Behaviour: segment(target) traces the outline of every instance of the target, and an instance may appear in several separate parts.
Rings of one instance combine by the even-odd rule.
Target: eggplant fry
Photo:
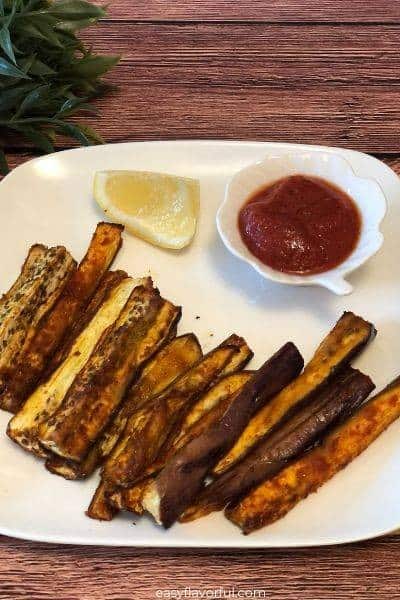
[[[118,509],[111,504],[108,499],[107,487],[104,482],[100,482],[94,494],[90,504],[85,514],[90,518],[98,520],[107,521],[111,521],[117,513]]]
[[[169,448],[168,453],[161,456],[146,470],[146,479],[128,488],[116,488],[110,496],[110,502],[117,507],[140,515],[143,511],[141,501],[145,488],[154,477],[148,474],[161,470],[167,460],[180,448],[207,429],[219,419],[220,419],[245,383],[252,377],[253,373],[248,370],[228,375],[219,380],[195,405],[202,409],[193,414],[190,420],[192,425],[186,428],[185,433],[175,440],[174,444]],[[236,354],[232,362],[239,364],[236,359]]]
[[[239,460],[256,444],[294,410],[298,406],[304,403],[317,392],[342,368],[353,359],[375,335],[376,331],[373,325],[350,312],[345,312],[317,349],[313,357],[306,366],[303,373],[276,397],[257,413],[250,422],[230,452],[218,462],[214,470],[215,475],[221,474]]]
[[[245,368],[248,363],[250,362],[254,355],[253,351],[251,349],[248,345],[244,338],[235,334],[232,334],[229,339],[230,339],[230,343],[235,344],[238,350],[232,357],[227,364],[223,370],[220,375],[221,378],[227,375],[240,371]]]
[[[336,378],[308,403],[306,407],[301,409],[281,427],[263,441],[239,462],[204,489],[194,505],[185,511],[179,521],[186,522],[200,518],[214,511],[222,510],[227,505],[242,497],[259,484],[277,474],[286,464],[319,440],[325,431],[342,417],[352,414],[375,388],[370,378],[356,370],[348,368]]]
[[[46,468],[50,471],[71,480],[81,479],[91,475],[94,471],[112,451],[132,412],[142,407],[154,397],[164,391],[176,378],[184,373],[201,358],[202,354],[199,342],[194,334],[187,334],[176,338],[169,342],[150,359],[143,369],[139,379],[133,385],[126,395],[121,409],[115,418],[107,428],[100,439],[93,446],[84,460],[79,463],[53,455],[46,462]]]
[[[147,283],[134,289],[116,322],[103,334],[90,358],[76,378],[57,411],[40,427],[39,440],[44,447],[58,455],[78,462],[84,459],[96,439],[103,433],[119,406],[127,388],[136,376],[140,368],[166,341],[172,328],[180,318],[181,310],[162,298],[157,290],[152,287],[151,278]]]
[[[123,271],[110,271],[106,272],[88,303],[77,319],[71,327],[69,332],[65,337],[63,341],[51,358],[42,376],[41,381],[46,381],[65,359],[74,343],[77,338],[88,325],[112,290],[122,281],[128,277],[127,273]]]
[[[152,480],[152,478],[147,478],[129,488],[118,488],[113,491],[108,491],[108,501],[113,507],[119,510],[123,510],[140,515],[144,513],[144,510],[141,502],[146,488]]]
[[[220,419],[233,401],[240,390],[249,379],[253,376],[254,372],[248,371],[240,371],[225,376],[221,379],[204,394],[187,413],[182,425],[180,426],[179,433],[169,443],[165,443],[161,449],[160,453],[156,460],[146,472],[147,474],[159,472],[169,459],[182,447],[205,431]]]
[[[237,350],[231,357],[218,377],[218,379],[224,379],[225,383],[220,387],[215,387],[195,402],[193,406],[187,404],[176,420],[155,461],[147,471],[147,474],[158,472],[165,464],[167,457],[171,456],[176,451],[172,448],[178,437],[185,434],[188,428],[208,412],[213,404],[217,404],[221,398],[223,393],[223,387],[230,388],[231,386],[233,394],[233,388],[238,385],[238,381],[241,377],[230,379],[227,377],[232,374],[238,374],[240,369],[244,368],[253,356],[253,353],[243,338],[233,333],[225,342],[235,346]],[[207,426],[207,420],[210,424],[215,420],[222,409],[222,406],[212,414],[208,416],[208,419],[204,418],[197,428],[191,431],[191,435],[195,436],[200,432],[201,428]],[[230,403],[226,401],[226,406]]]
[[[100,520],[112,520],[117,513],[121,510],[125,510],[140,515],[144,513],[143,509],[141,505],[141,500],[146,486],[149,480],[145,480],[128,489],[119,488],[115,488],[103,481],[100,482],[94,494],[86,514],[90,518]]]
[[[83,461],[79,462],[64,458],[50,452],[47,452],[46,457],[45,466],[48,471],[54,474],[62,477],[67,480],[73,481],[85,479],[94,473],[100,463],[99,455],[97,451],[97,445],[95,445],[88,454]]]
[[[40,444],[38,439],[39,427],[44,422],[52,415],[59,406],[76,376],[88,360],[102,334],[118,317],[133,289],[142,281],[125,278],[109,294],[92,320],[77,338],[64,361],[51,376],[35,390],[15,416],[10,421],[7,430],[8,436],[22,447],[40,457],[46,457],[47,453]]]
[[[325,437],[321,445],[310,451],[289,465],[280,473],[270,480],[257,487],[238,503],[225,511],[227,518],[242,529],[245,534],[270,524],[286,515],[296,504],[315,491],[358,456],[384,431],[400,416],[400,376],[381,392],[362,405],[352,417],[337,427]]]
[[[224,376],[203,395],[193,406],[190,411],[186,414],[181,427],[181,430],[175,441],[177,443],[195,423],[217,406],[224,398],[229,397],[241,388],[254,373],[253,371],[240,371]]]
[[[218,385],[218,381],[209,391],[204,394],[184,413],[171,434],[170,445],[190,427],[221,400],[222,395],[231,395],[240,385],[242,378],[239,371],[246,366],[253,356],[253,352],[242,337],[232,334],[224,343],[235,346],[237,350],[231,357],[220,374],[217,380],[223,380],[224,384]]]
[[[45,256],[48,250],[47,246],[40,244],[35,244],[29,249],[28,254],[22,266],[19,276],[9,290],[0,297],[0,325],[13,306],[21,299],[24,287],[28,281],[32,279],[34,271]]]
[[[137,478],[143,476],[146,468],[153,463],[158,453],[185,407],[190,406],[219,376],[228,363],[239,351],[236,342],[236,338],[231,337],[207,354],[184,375],[175,381],[173,385],[162,394],[153,400],[152,403],[135,412],[129,419],[117,445],[103,467],[103,478],[109,483],[126,487],[134,484]]]
[[[48,249],[36,246],[29,254],[26,260],[20,276],[9,292],[3,297],[0,308],[0,394],[0,407],[8,411],[14,407],[6,399],[6,390],[15,368],[16,363],[35,334],[42,318],[55,304],[76,267],[76,263],[72,257],[65,248],[60,246]]]
[[[293,343],[287,343],[268,360],[243,387],[221,419],[205,432],[192,440],[175,454],[145,491],[142,502],[144,508],[153,515],[157,522],[167,528],[171,526],[198,494],[206,476],[224,452],[231,448],[255,412],[282,389],[300,373],[304,364],[302,357]]]
[[[121,245],[121,235],[123,227],[119,225],[104,223],[99,223],[93,236],[87,252],[77,269],[75,269],[57,301],[50,311],[46,313],[38,324],[29,345],[25,345],[18,361],[14,361],[14,366],[8,378],[7,385],[0,399],[1,406],[15,413],[33,391],[43,375],[49,361],[78,317],[97,287],[102,277],[108,269]]]

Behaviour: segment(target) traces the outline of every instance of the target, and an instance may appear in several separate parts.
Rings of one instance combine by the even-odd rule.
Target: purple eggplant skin
[[[222,455],[231,448],[255,412],[278,393],[295,378],[299,375],[304,365],[303,359],[297,348],[291,341],[283,346],[268,360],[262,366],[246,384],[219,421],[208,430],[187,444],[171,458],[153,482],[151,491],[159,496],[159,510],[158,519],[165,528],[170,527],[197,495],[202,487],[204,479]]]
[[[354,412],[375,388],[370,378],[359,371],[348,367],[306,405],[297,412],[277,430],[263,440],[248,455],[204,489],[197,501],[183,516],[182,521],[193,520],[217,510],[221,510],[230,503],[238,500],[259,484],[277,474],[287,463],[318,442],[330,427]]]

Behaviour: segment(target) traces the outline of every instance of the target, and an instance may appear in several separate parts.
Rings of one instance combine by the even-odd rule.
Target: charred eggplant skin
[[[153,514],[159,522],[167,528],[173,524],[200,491],[205,477],[215,464],[219,457],[233,445],[250,419],[258,409],[280,391],[301,372],[304,364],[303,359],[295,345],[289,342],[276,352],[254,375],[244,386],[223,416],[214,426],[190,442],[168,461],[164,468],[145,492],[143,499],[143,507]],[[158,514],[154,514],[156,505]]]
[[[285,389],[270,403],[260,410],[250,422],[231,450],[218,463],[214,469],[214,474],[218,475],[225,471],[240,459],[267,434],[279,425],[280,421],[284,419],[298,407],[306,402],[321,389],[365,347],[368,342],[374,338],[376,331],[373,325],[351,312],[345,312],[321,343],[310,361],[306,366],[302,374]]]
[[[176,378],[182,375],[201,358],[202,354],[200,345],[195,335],[190,333],[169,340],[166,345],[162,348],[147,362],[138,379],[131,387],[124,400],[121,408],[102,436],[98,439],[84,460],[78,463],[55,455],[51,456],[46,462],[46,468],[51,472],[70,480],[83,479],[92,474],[96,468],[100,466],[113,450],[131,414],[145,405],[171,385]]]
[[[71,386],[62,404],[53,416],[41,426],[39,438],[42,445],[59,455],[79,462],[85,458],[98,437],[103,433],[121,403],[126,390],[140,367],[167,340],[171,328],[180,314],[181,309],[162,299],[150,280],[150,284],[135,288],[115,323],[101,338],[88,361]],[[168,312],[169,318],[162,329],[153,332],[153,326],[164,309]]]
[[[143,478],[146,468],[152,464],[183,411],[195,401],[220,375],[232,358],[237,356],[238,349],[229,337],[216,348],[203,357],[186,373],[174,382],[172,386],[159,396],[153,399],[152,403],[133,413],[129,419],[117,445],[103,467],[103,478],[110,484],[128,487],[134,484],[138,478]]]
[[[241,389],[254,373],[250,371],[239,371],[239,372],[228,375],[219,380],[203,397],[204,406],[199,406],[196,414],[189,414],[187,419],[178,436],[176,437],[168,450],[167,458],[169,458],[190,441],[205,431],[219,420],[223,415]],[[215,403],[211,406],[206,405],[207,401]]]
[[[109,223],[98,223],[87,252],[85,256],[70,278],[61,295],[51,311],[44,315],[29,345],[15,365],[7,394],[7,406],[10,411],[15,413],[33,391],[45,372],[52,357],[76,321],[94,293],[102,278],[109,268],[121,246],[123,226]]]
[[[320,439],[330,426],[342,417],[346,416],[358,407],[374,389],[374,385],[369,377],[356,370],[348,368],[290,419],[271,435],[263,441],[241,461],[206,487],[195,504],[184,513],[180,521],[189,521],[206,515],[215,510],[221,510],[228,504],[243,496],[256,486],[278,473],[287,463]]]
[[[108,492],[107,487],[105,483],[101,481],[98,486],[94,494],[91,502],[85,514],[90,518],[97,520],[106,521],[111,521],[117,513],[118,509],[111,504],[108,500]]]
[[[52,356],[46,367],[44,372],[41,377],[41,381],[46,381],[65,359],[74,344],[75,341],[88,325],[99,309],[105,300],[110,294],[115,287],[119,285],[123,280],[129,277],[124,271],[119,270],[117,271],[107,271],[101,280],[90,300],[84,310],[80,311],[79,315],[64,338],[63,342],[59,346],[57,350]]]
[[[272,479],[261,484],[239,502],[226,510],[224,515],[247,534],[272,523],[283,517],[303,499],[315,491],[359,455],[392,423],[400,416],[400,377],[398,377],[388,387],[365,403],[347,420],[336,427],[326,436],[321,445],[311,450],[290,464]]]
[[[52,375],[40,385],[36,389],[10,421],[6,432],[10,438],[26,450],[44,458],[49,454],[39,443],[39,432],[41,425],[47,421],[55,412],[62,402],[67,392],[77,375],[87,362],[96,345],[103,334],[117,318],[132,291],[136,285],[136,281],[130,278],[125,278],[106,294],[99,309],[89,324],[76,339],[69,350],[68,355]]]
[[[27,350],[41,327],[41,323],[57,302],[76,271],[76,262],[63,245],[47,249],[42,253],[36,245],[36,251],[31,249],[25,264],[31,266],[22,269],[21,276],[2,300],[0,306],[0,345],[2,350],[0,356],[0,407],[14,413],[18,405],[15,401],[12,389],[14,379],[18,364],[22,364],[28,372],[25,362]],[[37,254],[37,261],[31,258]]]

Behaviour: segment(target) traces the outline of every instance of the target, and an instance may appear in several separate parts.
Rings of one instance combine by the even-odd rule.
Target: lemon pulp
[[[94,183],[94,195],[97,202],[109,217],[118,222],[124,224],[130,232],[158,246],[177,249],[182,248],[190,243],[195,233],[199,206],[199,182],[193,179],[151,172],[133,171],[104,171],[96,173]]]

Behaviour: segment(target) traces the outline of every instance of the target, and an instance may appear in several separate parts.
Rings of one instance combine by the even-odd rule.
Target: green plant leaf
[[[5,174],[6,176],[9,171],[9,168],[8,163],[4,152],[0,147],[0,174],[4,176]]]
[[[84,19],[66,21],[62,21],[57,24],[57,29],[66,32],[74,32],[88,27],[96,22],[96,19],[92,18],[88,18]]]
[[[0,113],[11,110],[15,105],[19,103],[24,96],[34,88],[38,84],[32,83],[22,83],[7,89],[3,91],[0,95]]]
[[[57,120],[54,120],[55,125],[60,132],[71,137],[75,139],[85,146],[92,145],[90,140],[81,129],[79,125],[65,122],[61,122]]]
[[[10,63],[5,59],[0,57],[0,75],[11,77],[15,78],[30,79],[25,73],[16,66],[15,66]]]
[[[85,98],[70,97],[72,98],[67,98],[63,103],[59,109],[57,113],[57,117],[68,114],[72,111],[73,111],[83,103],[85,102]]]
[[[105,10],[100,7],[83,0],[56,0],[48,10],[49,14],[56,16],[61,19],[65,18],[69,20],[98,19],[105,16]]]
[[[81,130],[82,130],[86,137],[96,144],[104,144],[105,142],[103,138],[93,129],[90,126],[86,125],[80,125]]]
[[[66,74],[82,78],[96,78],[103,75],[111,68],[116,65],[120,58],[116,56],[99,56],[89,55],[78,61],[66,70]]]
[[[29,72],[31,76],[33,75],[46,76],[51,75],[55,75],[57,72],[42,61],[39,59],[35,57],[30,67]]]
[[[51,141],[47,135],[38,129],[35,129],[31,127],[22,127],[15,130],[19,131],[25,137],[35,145],[35,147],[41,150],[46,153],[50,153],[54,152],[54,147]]]
[[[13,22],[18,9],[20,8],[21,1],[19,0],[12,0],[11,6],[11,10],[4,21],[4,26],[9,27]],[[5,5],[4,8],[6,8]]]
[[[24,73],[27,74],[29,73],[32,66],[35,60],[35,55],[33,54],[29,56],[21,59],[20,60],[20,66]]]
[[[51,44],[59,48],[62,48],[62,44],[55,30],[55,23],[44,22],[46,21],[41,22],[39,21],[36,25],[39,30],[47,41]]]
[[[102,137],[89,126],[69,121],[70,117],[80,112],[96,112],[96,107],[89,102],[94,98],[105,93],[112,87],[101,79],[117,61],[117,57],[97,55],[79,39],[77,32],[93,24],[106,13],[104,9],[83,0],[0,0],[0,125],[2,132],[10,131],[27,139],[43,152],[53,151],[56,136],[63,135],[76,140],[81,144],[102,143]],[[3,151],[3,166],[7,164]]]
[[[43,98],[48,97],[48,93],[50,88],[49,84],[45,84],[37,87],[27,94],[18,108],[15,114],[15,120],[30,110],[36,106]]]
[[[56,28],[58,22],[57,18],[43,14],[39,14],[29,19],[25,16],[19,20],[17,27],[18,34],[24,36],[38,38],[43,40],[50,44],[59,48],[63,47],[58,34]]]
[[[35,9],[36,8],[41,8],[42,4],[43,4],[43,0],[29,0],[22,11],[22,13],[27,13]]]
[[[46,41],[46,37],[34,23],[26,21],[18,26],[19,34],[24,37],[29,39],[31,37],[40,39]]]
[[[3,26],[0,30],[0,45],[3,50],[10,60],[16,65],[16,61],[9,31],[7,27]]]

